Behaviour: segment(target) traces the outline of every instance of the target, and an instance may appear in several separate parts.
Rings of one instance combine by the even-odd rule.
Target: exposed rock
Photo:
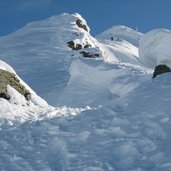
[[[156,66],[154,71],[152,79],[153,78],[154,78],[158,75],[159,75],[163,73],[170,72],[171,70],[167,65],[163,64],[162,65],[158,65]]]
[[[96,53],[88,52],[86,51],[82,51],[79,53],[83,55],[83,57],[92,58],[96,58],[100,57],[100,54]]]
[[[25,100],[29,100],[27,101],[31,100],[31,94],[28,90],[28,92],[25,92],[24,97],[27,99]]]
[[[88,44],[87,44],[83,47],[86,48],[90,48],[92,46]]]
[[[7,100],[10,100],[10,96],[5,92],[0,92],[0,98],[3,98]]]
[[[88,32],[88,30],[85,24],[83,24],[83,22],[79,19],[77,19],[76,22],[77,26],[84,29],[84,30]]]
[[[78,50],[82,49],[82,45],[80,44],[76,44],[72,41],[68,41],[70,42],[67,42],[68,46],[74,50]]]
[[[16,75],[10,72],[0,69],[0,98],[3,98],[9,100],[10,98],[10,97],[7,91],[7,86],[9,85],[19,92],[21,94],[27,99],[25,100],[30,100],[31,98],[31,94],[20,82],[20,81],[16,76]]]

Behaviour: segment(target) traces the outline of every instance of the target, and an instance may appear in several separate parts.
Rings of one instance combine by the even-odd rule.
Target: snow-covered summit
[[[92,54],[94,49],[94,54],[101,53],[99,48],[98,50],[98,43],[95,38],[92,37],[89,32],[90,30],[85,20],[78,14],[67,14],[65,13],[58,16],[54,16],[44,20],[33,22],[29,24],[17,31],[7,36],[0,38],[0,51],[1,59],[11,65],[22,78],[40,95],[51,104],[56,104],[59,98],[60,93],[62,88],[66,86],[70,75],[69,72],[69,68],[70,64],[75,56],[83,56],[79,52],[84,50],[88,51],[90,47]],[[72,50],[78,47],[79,50]]]
[[[118,26],[113,26],[113,27],[105,31],[97,36],[95,37],[99,40],[101,41],[108,40],[112,40],[110,39],[117,40],[125,40],[137,47],[138,47],[139,41],[140,38],[143,34],[139,32],[138,31],[122,25],[116,25]]]

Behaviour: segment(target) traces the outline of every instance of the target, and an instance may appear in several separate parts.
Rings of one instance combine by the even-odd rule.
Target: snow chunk
[[[140,60],[147,66],[153,68],[158,65],[160,64],[164,64],[171,68],[171,50],[170,46],[171,40],[171,30],[161,29],[157,29],[149,32],[143,36],[141,37],[140,41],[139,50]]]

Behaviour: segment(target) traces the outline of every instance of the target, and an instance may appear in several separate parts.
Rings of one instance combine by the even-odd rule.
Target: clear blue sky
[[[91,29],[91,34],[95,35],[115,25],[124,25],[135,28],[136,24],[141,32],[146,32],[151,30],[155,28],[166,28],[171,29],[171,0],[0,0],[0,35],[5,35],[10,33],[20,28],[29,22],[41,19],[44,19],[53,15],[56,15],[64,12],[73,13],[77,12],[81,14],[86,20]]]

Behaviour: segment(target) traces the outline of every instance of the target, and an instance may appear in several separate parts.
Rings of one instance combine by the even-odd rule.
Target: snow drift
[[[141,37],[140,41],[139,50],[140,59],[144,65],[145,65],[151,68],[156,68],[154,67],[160,64],[164,64],[171,68],[171,50],[170,46],[171,38],[171,32],[170,30],[162,29],[155,29],[157,30],[153,30]]]

